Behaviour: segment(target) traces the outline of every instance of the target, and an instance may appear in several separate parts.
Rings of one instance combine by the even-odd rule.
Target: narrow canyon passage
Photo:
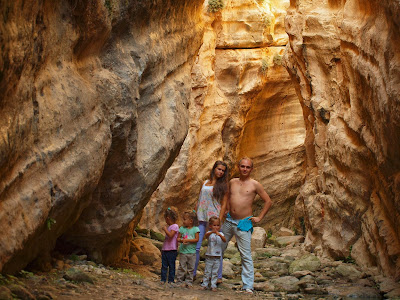
[[[311,275],[311,281],[285,289],[285,297],[312,295],[346,295],[328,288],[329,279],[341,284],[350,283],[376,298],[400,296],[400,109],[400,5],[397,1],[269,0],[142,1],[102,0],[58,2],[43,0],[34,3],[19,0],[0,3],[0,226],[0,273],[17,274],[24,269],[47,271],[56,270],[62,278],[71,267],[116,278],[120,276],[98,266],[123,265],[135,266],[153,279],[140,278],[137,291],[148,284],[156,297],[175,293],[152,284],[158,275],[159,250],[134,245],[144,230],[148,244],[157,248],[164,223],[163,212],[172,205],[180,212],[195,209],[200,188],[215,160],[224,160],[232,170],[231,177],[239,176],[235,166],[240,157],[249,156],[255,161],[252,177],[261,183],[274,203],[264,219],[257,225],[269,241],[255,257],[259,264],[258,297],[275,297],[281,286],[272,280],[294,275],[289,270],[291,263],[286,257],[298,259],[309,253],[321,261],[319,268],[294,277],[300,281]],[[225,278],[227,298],[237,286],[238,264],[230,257],[233,275]],[[337,270],[350,263],[358,275],[353,278]],[[284,237],[286,229],[296,242],[277,244],[272,239]],[[253,206],[255,216],[262,208],[262,202],[258,197]],[[0,287],[13,281],[1,276]],[[71,263],[70,255],[87,256]],[[26,278],[30,287],[36,285]]]

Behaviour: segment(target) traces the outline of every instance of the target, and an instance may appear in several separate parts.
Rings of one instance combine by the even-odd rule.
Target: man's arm
[[[264,206],[258,217],[254,217],[250,218],[253,222],[257,223],[261,221],[266,214],[270,208],[272,204],[272,202],[269,196],[262,186],[259,182],[256,182],[256,192],[264,202]]]

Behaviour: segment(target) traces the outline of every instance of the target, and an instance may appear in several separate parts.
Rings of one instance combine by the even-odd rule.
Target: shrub
[[[208,11],[214,13],[218,12],[218,11],[222,10],[223,6],[223,1],[221,0],[208,0]]]
[[[51,218],[48,218],[46,221],[46,226],[48,230],[51,230],[52,224],[53,226],[56,222],[57,221]]]
[[[261,72],[264,75],[266,75],[267,72],[269,67],[268,61],[266,59],[262,59]]]
[[[282,56],[278,54],[275,54],[275,56],[273,58],[274,65],[282,65]]]

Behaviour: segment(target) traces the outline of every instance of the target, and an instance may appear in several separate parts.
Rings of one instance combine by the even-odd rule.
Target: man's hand
[[[260,222],[262,218],[258,217],[251,217],[250,220],[255,223],[256,223]]]

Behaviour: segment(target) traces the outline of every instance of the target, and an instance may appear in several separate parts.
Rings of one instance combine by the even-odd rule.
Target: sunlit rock
[[[239,158],[244,155],[253,158],[255,167],[253,177],[262,183],[274,202],[272,209],[260,224],[266,229],[276,230],[283,226],[291,226],[294,222],[294,203],[305,175],[304,163],[305,157],[305,149],[304,145],[305,131],[302,109],[286,69],[282,65],[283,46],[286,42],[281,38],[283,22],[282,13],[289,6],[289,1],[281,1],[276,7],[267,1],[261,6],[255,1],[226,1],[224,9],[216,14],[208,13],[205,7],[205,33],[202,46],[192,72],[192,90],[190,106],[190,127],[188,135],[175,162],[168,171],[164,180],[153,195],[151,201],[144,210],[140,225],[150,228],[160,227],[164,222],[162,218],[153,218],[154,214],[160,216],[167,207],[173,205],[181,212],[195,208],[201,185],[208,175],[215,160],[225,160],[232,169],[232,174],[238,173],[235,167]],[[272,32],[279,27],[279,41],[274,39],[274,35],[264,36],[265,30]],[[257,200],[254,207],[255,215],[259,212],[263,204]],[[271,22],[266,25],[263,16],[271,15]],[[255,30],[252,36],[250,29]]]
[[[353,257],[361,266],[372,267],[377,266],[386,274],[400,278],[400,153],[400,32],[400,5],[398,1],[306,1],[292,1],[285,21],[290,43],[287,47],[286,65],[297,85],[297,89],[303,109],[307,132],[305,144],[307,156],[307,176],[296,205],[299,216],[303,215],[307,229],[306,246],[321,254],[337,258]]]
[[[48,252],[53,249],[57,239],[61,246],[72,245],[88,252],[91,258],[104,262],[112,262],[127,256],[134,221],[174,160],[186,136],[188,128],[188,106],[190,94],[190,71],[201,43],[202,31],[202,1],[179,2],[169,1],[92,1],[7,1],[1,3],[0,37],[2,48],[0,59],[0,224],[0,271],[14,272],[22,268],[39,255],[48,257]]]

